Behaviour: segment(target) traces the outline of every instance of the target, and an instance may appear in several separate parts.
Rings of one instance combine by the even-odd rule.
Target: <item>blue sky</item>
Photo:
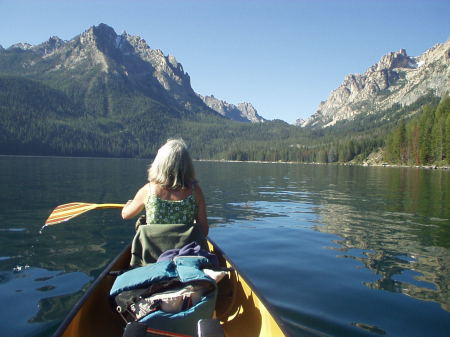
[[[386,53],[404,48],[410,56],[417,56],[436,44],[445,42],[450,36],[450,0],[303,0],[225,0],[150,0],[146,1],[90,0],[67,1],[63,0],[0,0],[0,44],[6,48],[15,43],[22,42],[38,44],[55,35],[65,40],[69,40],[94,25],[105,23],[113,27],[119,35],[123,31],[143,37],[151,47],[175,56],[190,76],[192,86],[198,94],[214,96],[230,103],[251,102],[260,115],[268,119],[278,118],[293,124],[297,118],[306,118],[313,114],[322,100],[326,100],[331,91],[337,88],[348,73],[363,73]]]

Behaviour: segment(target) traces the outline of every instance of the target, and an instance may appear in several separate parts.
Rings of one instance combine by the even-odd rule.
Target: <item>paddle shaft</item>
[[[105,204],[98,204],[98,207],[95,208],[122,208],[127,204],[118,204],[109,203]]]

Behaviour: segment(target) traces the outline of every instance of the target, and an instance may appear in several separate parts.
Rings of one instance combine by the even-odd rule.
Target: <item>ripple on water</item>
[[[372,333],[374,333],[378,335],[386,335],[386,331],[373,325],[363,323],[359,323],[356,322],[352,323],[351,324],[351,325],[368,331]]]

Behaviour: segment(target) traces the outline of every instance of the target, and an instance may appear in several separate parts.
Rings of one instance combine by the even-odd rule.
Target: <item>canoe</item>
[[[288,335],[281,321],[264,298],[258,294],[254,287],[242,274],[230,260],[213,241],[208,240],[209,249],[218,256],[221,266],[231,269],[229,276],[220,281],[218,285],[219,291],[214,316],[220,321],[226,337],[280,337]],[[115,337],[122,337],[125,323],[112,308],[108,295],[115,278],[109,275],[110,271],[124,270],[128,267],[131,254],[129,245],[110,263],[94,282],[64,320],[55,333],[53,337],[98,337],[102,336]]]

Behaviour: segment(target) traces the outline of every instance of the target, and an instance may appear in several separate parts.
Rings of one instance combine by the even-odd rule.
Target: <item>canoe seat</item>
[[[151,224],[149,225],[141,225],[137,227],[135,235],[132,242],[130,267],[134,268],[147,265],[156,262],[159,256],[164,252],[170,249],[181,248],[191,242],[195,241],[203,248],[208,250],[207,239],[196,225],[176,224]]]

